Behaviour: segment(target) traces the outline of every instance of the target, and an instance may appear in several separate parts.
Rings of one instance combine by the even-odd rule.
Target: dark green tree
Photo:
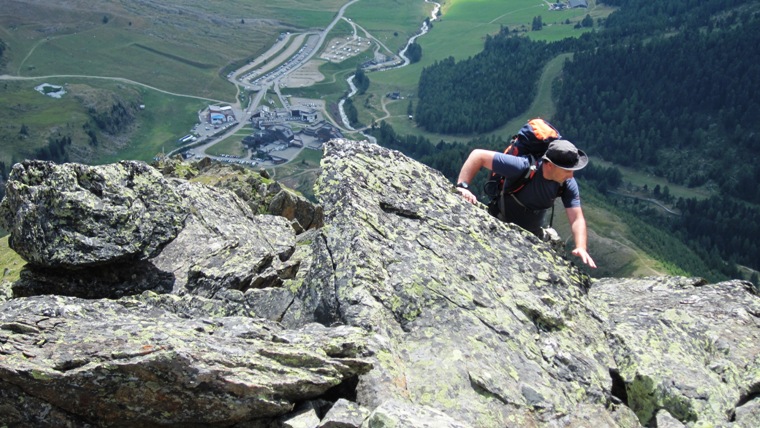
[[[357,66],[354,76],[353,82],[357,89],[357,94],[361,95],[365,93],[369,87],[370,81],[366,74],[360,66]]]
[[[406,54],[407,57],[411,63],[415,63],[419,62],[422,56],[422,49],[420,45],[416,43],[410,43],[407,49]]]
[[[350,126],[354,127],[359,125],[358,118],[358,112],[351,99],[347,98],[344,103],[343,109],[349,122]]]
[[[532,23],[532,28],[531,26],[532,31],[538,31],[542,30],[543,26],[542,18],[539,14],[539,16],[534,17]]]

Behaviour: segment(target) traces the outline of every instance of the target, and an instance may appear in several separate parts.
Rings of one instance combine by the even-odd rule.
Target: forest
[[[511,118],[520,114],[533,97],[536,90],[536,70],[540,70],[557,52],[555,46],[531,41],[521,37],[511,37],[507,28],[503,28],[496,36],[487,35],[484,51],[469,60],[457,62],[451,57],[425,68],[422,72],[418,87],[418,102],[415,113],[416,124],[431,132],[449,134],[468,134],[489,132],[499,127]]]
[[[534,42],[504,30],[486,40],[482,53],[457,63],[451,58],[424,69],[420,82],[416,118],[425,129],[453,135],[481,132],[497,128],[526,109],[535,92],[539,73],[546,61],[561,52],[573,53],[573,60],[567,61],[553,91],[558,111],[551,121],[561,132],[593,156],[665,179],[670,183],[711,190],[716,195],[705,199],[675,198],[659,187],[653,196],[671,205],[681,215],[663,216],[647,205],[618,199],[611,191],[624,184],[615,168],[589,168],[577,176],[600,191],[614,205],[622,207],[647,224],[662,229],[689,246],[711,270],[725,278],[737,277],[737,263],[760,270],[760,165],[755,161],[760,153],[760,104],[755,94],[760,93],[760,3],[748,0],[603,0],[608,4],[621,7],[604,21],[602,30],[573,39],[550,43]],[[397,135],[383,123],[373,131],[381,143],[398,149],[442,171],[453,183],[466,156],[475,147],[503,150],[505,142],[480,138],[465,144],[437,143]]]

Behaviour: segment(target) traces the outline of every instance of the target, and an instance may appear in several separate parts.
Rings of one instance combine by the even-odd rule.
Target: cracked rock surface
[[[710,285],[698,278],[665,277],[591,280],[570,262],[530,234],[490,217],[486,211],[464,202],[440,173],[395,152],[366,142],[334,140],[326,144],[316,193],[321,203],[313,205],[259,173],[206,161],[190,164],[168,160],[153,170],[146,165],[128,165],[152,179],[151,194],[168,196],[177,215],[156,230],[173,230],[170,234],[135,234],[143,240],[93,261],[87,256],[52,258],[35,254],[68,254],[71,242],[40,240],[27,212],[70,230],[91,230],[78,224],[102,220],[107,228],[118,224],[107,217],[57,216],[58,210],[42,211],[48,198],[62,200],[53,181],[84,167],[40,165],[14,168],[17,192],[0,205],[0,213],[20,253],[30,261],[20,280],[0,292],[0,413],[13,423],[32,426],[216,426],[265,427],[294,426],[306,420],[327,427],[620,427],[671,426],[760,427],[760,302],[752,286],[739,280]],[[132,189],[127,185],[85,199],[98,207]],[[131,226],[155,220],[153,212],[136,212]],[[95,177],[126,166],[91,167]]]

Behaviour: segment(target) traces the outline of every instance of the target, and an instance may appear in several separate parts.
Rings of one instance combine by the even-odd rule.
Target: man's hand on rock
[[[456,189],[462,196],[466,201],[471,203],[473,204],[477,204],[477,199],[473,193],[467,189],[461,188],[462,187],[457,187]]]

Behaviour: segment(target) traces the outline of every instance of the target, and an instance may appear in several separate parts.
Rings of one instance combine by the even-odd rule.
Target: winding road
[[[294,34],[289,33],[275,43],[265,52],[254,60],[230,74],[227,79],[235,85],[237,92],[233,104],[227,101],[167,91],[144,83],[121,77],[67,74],[39,76],[28,76],[0,75],[0,80],[42,80],[50,78],[78,78],[112,80],[139,86],[169,95],[202,100],[206,102],[231,105],[239,118],[238,122],[228,127],[218,135],[207,137],[192,148],[196,154],[217,158],[206,154],[208,148],[235,133],[248,124],[248,112],[255,110],[261,103],[269,89],[273,87],[278,95],[283,106],[288,106],[288,101],[279,94],[280,81],[302,67],[321,49],[330,32],[344,17],[346,9],[360,0],[350,0],[340,8],[329,25],[319,32],[310,32]],[[273,70],[281,70],[278,76],[264,82],[251,100],[247,110],[243,110],[240,101],[240,89],[251,86],[242,76],[263,64],[267,66],[258,70],[259,74]],[[343,124],[335,123],[325,111],[323,116],[339,129],[346,132],[365,131],[368,127],[356,130],[349,125],[343,109],[345,98],[340,101],[340,113]],[[409,61],[404,54],[409,45],[428,31],[427,22],[423,22],[421,31],[411,38],[400,55],[402,62],[393,68],[409,65]],[[387,47],[363,28],[346,19],[353,26],[355,33],[357,28],[361,29],[369,39],[373,40],[386,51],[391,52]],[[353,75],[346,81],[351,89],[349,97],[357,93],[352,81]],[[434,20],[441,5],[430,0],[424,0],[437,5],[430,18]],[[309,47],[307,55],[296,55],[299,48]],[[313,36],[317,36],[315,45],[311,47],[309,42]],[[184,146],[166,154],[171,155],[189,146]],[[390,116],[383,102],[383,107],[386,117]],[[283,66],[289,61],[295,61],[286,68]],[[26,55],[31,55],[36,46]]]

